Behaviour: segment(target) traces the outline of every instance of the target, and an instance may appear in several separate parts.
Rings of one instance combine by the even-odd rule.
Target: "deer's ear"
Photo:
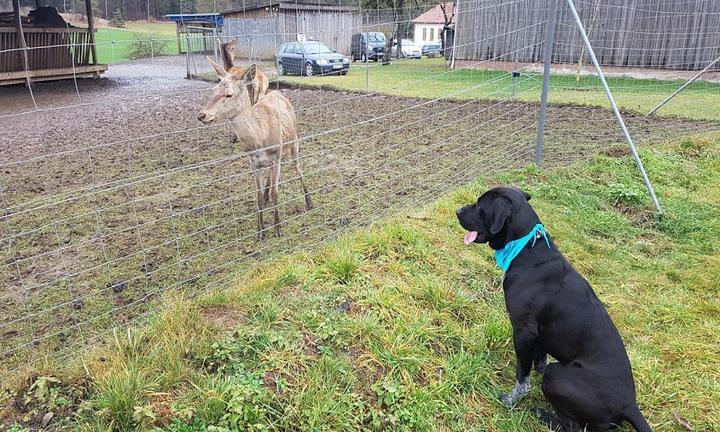
[[[229,42],[228,42],[227,46],[232,49],[236,49],[235,48],[238,42],[238,38],[234,39]]]
[[[255,80],[257,72],[257,68],[256,64],[253,64],[246,70],[242,78],[243,82],[249,83]]]
[[[206,57],[206,58],[209,63],[213,68],[217,74],[220,79],[221,79],[225,78],[228,74],[222,67],[213,61],[210,57]]]

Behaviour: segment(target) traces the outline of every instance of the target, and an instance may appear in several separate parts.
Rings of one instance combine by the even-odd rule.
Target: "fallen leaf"
[[[45,414],[42,420],[42,427],[45,428],[48,426],[54,416],[54,414],[53,412],[49,412]]]
[[[428,220],[430,219],[429,215],[424,212],[420,212],[420,213],[411,214],[407,215],[408,218],[413,219],[424,220]]]
[[[693,428],[688,421],[679,415],[679,414],[676,410],[672,410],[672,413],[679,425],[688,430],[692,432]]]

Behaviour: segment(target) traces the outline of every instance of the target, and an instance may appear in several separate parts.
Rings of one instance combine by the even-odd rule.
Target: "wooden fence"
[[[277,48],[280,44],[297,40],[297,34],[303,34],[308,38],[321,41],[338,52],[346,54],[350,54],[351,34],[362,31],[362,22],[360,14],[343,12],[309,11],[287,12],[282,11],[272,16],[261,18],[226,18],[222,35],[226,39],[237,38],[239,42],[236,48],[236,56],[254,59],[269,60],[274,58]]]
[[[720,0],[575,0],[575,4],[586,28],[600,63],[609,66],[695,70],[701,69],[720,56]],[[542,61],[548,0],[461,0],[457,6],[456,59],[478,61],[493,59],[503,61],[532,63]],[[581,60],[587,64],[589,60],[569,9],[564,0],[560,0],[553,61],[557,63],[577,63]]]

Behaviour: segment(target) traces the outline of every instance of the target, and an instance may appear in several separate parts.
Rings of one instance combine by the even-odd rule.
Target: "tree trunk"
[[[382,63],[384,65],[390,64],[391,54],[392,49],[395,40],[397,36],[397,24],[396,22],[394,31],[391,35],[386,41],[385,47],[383,52],[383,56]]]

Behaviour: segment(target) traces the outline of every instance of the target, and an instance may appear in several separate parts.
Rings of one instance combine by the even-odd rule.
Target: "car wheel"
[[[313,67],[311,63],[306,63],[305,65],[304,72],[305,76],[312,76],[314,75],[314,71]]]
[[[347,71],[343,71],[339,73],[344,76],[345,75],[347,75]]]
[[[284,74],[284,69],[281,63],[278,63],[277,66],[277,72],[278,76],[283,76]]]

